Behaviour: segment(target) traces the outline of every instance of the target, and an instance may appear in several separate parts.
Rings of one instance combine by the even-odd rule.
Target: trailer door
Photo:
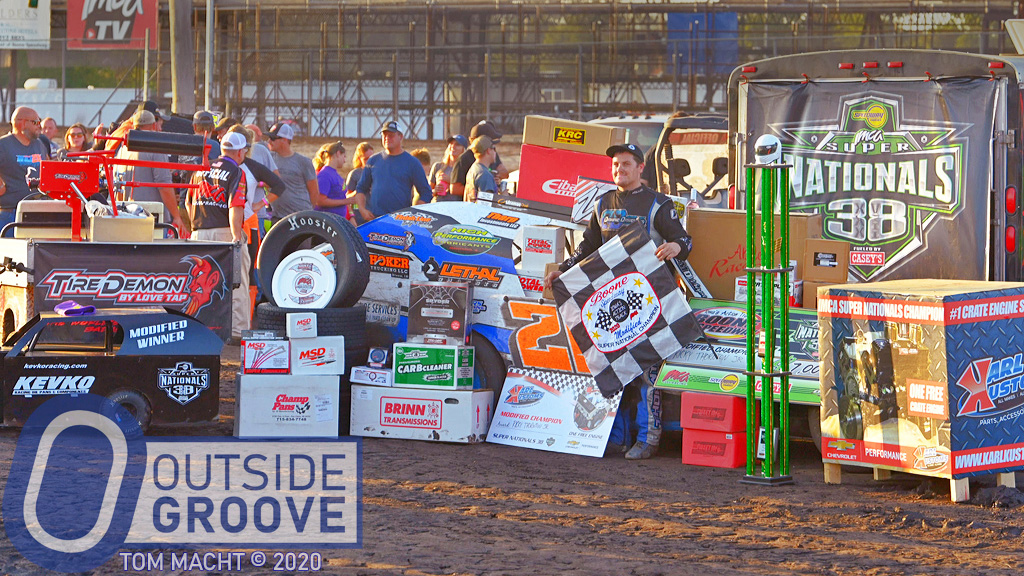
[[[822,213],[824,237],[851,242],[851,277],[859,281],[908,278],[988,279],[990,274],[990,202],[994,188],[995,134],[999,103],[1006,93],[1006,78],[955,77],[930,79],[884,79],[867,82],[844,80],[795,81],[749,81],[739,85],[739,163],[751,161],[753,141],[763,133],[775,134],[782,140],[785,161],[793,166],[789,202],[792,211]]]

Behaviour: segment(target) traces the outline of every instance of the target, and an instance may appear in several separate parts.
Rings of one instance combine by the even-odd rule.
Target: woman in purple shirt
[[[318,151],[314,164],[320,167],[317,175],[318,189],[319,193],[316,200],[316,210],[336,213],[356,225],[351,216],[348,205],[355,203],[355,197],[347,197],[344,181],[339,172],[346,162],[346,151],[341,141],[325,145]]]

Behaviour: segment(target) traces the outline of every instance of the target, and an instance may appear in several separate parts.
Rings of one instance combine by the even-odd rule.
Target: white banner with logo
[[[489,442],[549,451],[599,457],[603,456],[621,396],[621,390],[611,398],[603,397],[592,377],[573,373],[516,368],[509,371],[487,437]]]
[[[50,50],[50,19],[51,5],[50,0],[0,0],[0,49],[21,49]]]

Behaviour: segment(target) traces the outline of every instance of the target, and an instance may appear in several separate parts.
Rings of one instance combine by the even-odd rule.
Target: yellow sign
[[[556,126],[554,129],[553,142],[566,144],[581,145],[581,146],[585,144],[586,131],[584,130],[572,128],[565,128]]]

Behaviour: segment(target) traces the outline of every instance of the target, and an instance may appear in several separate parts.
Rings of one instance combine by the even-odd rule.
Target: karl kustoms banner
[[[790,199],[791,211],[822,213],[824,238],[851,242],[850,274],[860,281],[922,277],[985,280],[988,270],[988,197],[992,179],[992,140],[997,96],[1001,83],[982,78],[878,83],[855,93],[849,83],[745,83],[741,88],[746,94],[746,124],[740,130],[748,136],[746,156],[751,159],[753,142],[763,133],[780,137],[785,162],[792,165]]]

